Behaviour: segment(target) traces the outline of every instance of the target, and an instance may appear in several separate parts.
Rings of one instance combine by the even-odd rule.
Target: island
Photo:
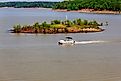
[[[100,32],[105,30],[101,28],[98,26],[102,26],[102,22],[101,24],[97,23],[97,21],[93,20],[94,21],[83,20],[79,18],[80,19],[76,19],[72,21],[68,20],[63,20],[65,21],[59,20],[54,20],[50,22],[52,23],[48,23],[45,21],[42,23],[41,24],[37,22],[32,25],[28,25],[22,26],[20,24],[16,25],[13,26],[13,29],[10,30],[12,34],[13,33],[35,33],[50,34],[65,33],[80,33],[95,32]]]

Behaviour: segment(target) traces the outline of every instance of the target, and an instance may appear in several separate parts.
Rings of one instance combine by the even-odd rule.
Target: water
[[[0,81],[121,81],[121,27],[121,15],[114,15],[94,14],[89,14],[70,12],[58,12],[52,11],[49,9],[25,9],[5,8],[1,8],[0,11]],[[39,34],[12,34],[7,31],[7,30],[11,29],[14,24],[20,24],[25,25],[32,24],[37,21],[41,23],[41,22],[45,21],[50,22],[51,20],[58,19],[64,20],[66,15],[68,16],[68,19],[73,20],[71,19],[79,18],[91,20],[96,20],[99,22],[104,22],[108,21],[110,25],[102,27],[106,29],[106,30],[102,32],[94,33],[88,33],[66,34],[50,34],[52,35],[46,34],[47,35]],[[85,44],[79,44],[71,46],[61,46],[57,45],[57,41],[58,41],[66,36],[71,36],[76,40],[80,41],[84,41],[86,40],[95,42],[96,41],[107,41],[105,42],[100,42]]]

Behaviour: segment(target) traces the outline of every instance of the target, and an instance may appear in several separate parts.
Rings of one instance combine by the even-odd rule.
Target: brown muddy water
[[[1,8],[0,11],[0,81],[121,81],[121,15],[116,15],[94,14],[76,13],[74,12],[58,12],[52,11],[49,9],[27,9],[5,8]],[[67,14],[68,18],[68,19],[72,20],[76,18],[80,18],[90,20],[98,20],[96,21],[105,23],[106,21],[110,24],[107,26],[103,26],[106,30],[102,32],[94,33],[88,33],[66,34],[50,34],[52,35],[46,34],[12,34],[7,31],[12,28],[12,26],[16,24],[20,24],[25,25],[32,24],[37,21],[41,23],[41,22],[46,21],[50,22],[52,20],[57,19],[64,20]],[[71,36],[76,40],[82,41],[86,40],[91,41],[107,41],[105,42],[96,43],[88,44],[81,44],[70,46],[60,46],[56,43],[61,39],[65,37],[66,36]]]

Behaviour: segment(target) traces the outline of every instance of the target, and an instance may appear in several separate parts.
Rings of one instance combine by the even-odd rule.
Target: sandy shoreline
[[[75,12],[82,13],[86,13],[99,14],[121,14],[121,12],[117,11],[110,11],[106,10],[100,11],[96,11],[93,9],[87,9],[75,10],[68,11],[67,9],[54,9],[54,11],[61,12]]]

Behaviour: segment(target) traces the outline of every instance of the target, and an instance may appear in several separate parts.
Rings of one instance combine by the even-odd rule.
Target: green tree
[[[37,22],[35,23],[34,23],[33,27],[36,29],[40,28],[40,26],[38,22]]]
[[[88,25],[88,21],[86,20],[83,21],[84,25]]]
[[[72,22],[68,20],[66,22],[67,27],[71,27],[72,26]]]
[[[98,26],[100,24],[96,23],[98,22],[94,20],[93,22],[92,20],[92,25],[94,25]]]
[[[77,19],[76,22],[77,20],[77,25],[81,25],[82,23],[81,19]]]
[[[75,21],[74,19],[73,24],[76,25],[77,23],[76,19]]]
[[[56,24],[60,24],[62,22],[59,20],[53,20],[52,22],[51,20],[51,25]]]
[[[19,33],[21,30],[21,25],[19,23],[18,25],[14,25],[13,30],[14,28],[14,32]]]
[[[41,24],[43,28],[50,28],[50,24],[46,24],[48,23],[45,21]]]

